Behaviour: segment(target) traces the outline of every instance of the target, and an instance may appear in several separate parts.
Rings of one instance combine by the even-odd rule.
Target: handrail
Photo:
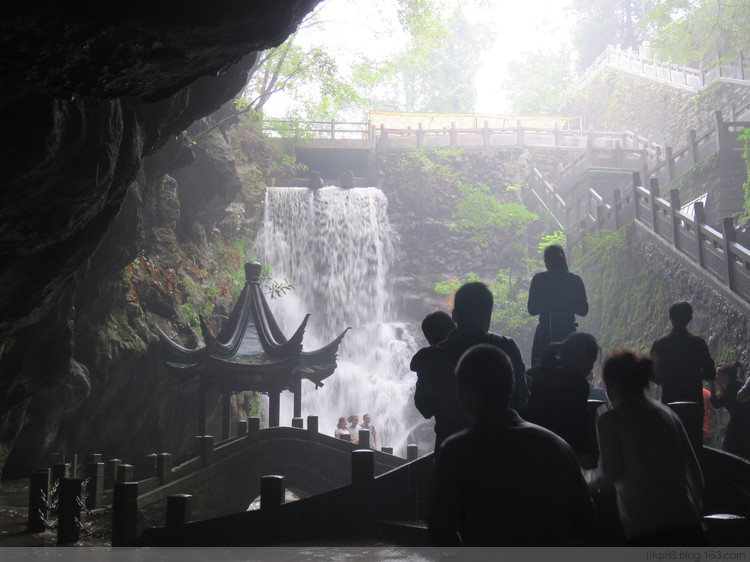
[[[623,50],[613,45],[608,45],[604,52],[587,68],[576,87],[580,89],[585,86],[600,72],[606,68],[613,68],[664,83],[675,87],[693,92],[699,92],[710,86],[715,81],[750,85],[750,69],[741,52],[733,64],[723,64],[718,59],[713,67],[706,69],[698,69],[661,62],[649,57],[647,49],[642,53]]]

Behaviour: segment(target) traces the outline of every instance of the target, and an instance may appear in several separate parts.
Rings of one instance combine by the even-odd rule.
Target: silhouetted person
[[[530,315],[534,316],[539,315],[539,323],[536,329],[532,348],[531,361],[532,365],[536,364],[549,343],[562,341],[567,335],[575,331],[577,326],[575,316],[586,316],[589,309],[584,283],[579,276],[569,272],[566,258],[563,248],[558,245],[550,245],[544,249],[544,261],[547,271],[535,274],[530,284],[527,308]]]
[[[665,404],[683,401],[694,402],[702,406],[702,380],[713,380],[715,376],[715,365],[706,343],[701,337],[690,334],[686,328],[692,318],[693,310],[689,302],[681,301],[672,304],[669,308],[669,318],[672,325],[672,331],[654,342],[651,349],[651,353],[656,373],[654,381],[662,387],[661,401]],[[702,443],[702,416],[696,419],[694,426],[685,428],[693,443]]]
[[[446,312],[438,310],[429,313],[423,320],[421,326],[422,331],[429,345],[434,345],[443,341],[456,326],[451,316]]]
[[[514,370],[507,355],[495,346],[483,344],[472,347],[460,358],[456,373],[460,401],[471,423],[470,427],[447,438],[437,456],[428,512],[429,535],[432,545],[447,546],[455,545],[474,546],[528,545],[541,546],[581,544],[590,540],[594,526],[593,508],[586,484],[570,446],[548,430],[524,421],[508,405],[514,382]]]
[[[738,360],[732,363],[723,363],[718,367],[715,381],[711,381],[711,390],[710,401],[714,408],[726,408],[730,415],[722,445],[724,451],[746,458],[750,460],[750,403],[738,403],[737,394],[744,384],[739,376],[742,372],[743,364]]]
[[[341,439],[349,441],[351,440],[351,435],[347,427],[347,418],[343,417],[340,417],[335,430],[334,436]]]
[[[618,508],[626,537],[631,545],[648,546],[698,546],[704,544],[700,513],[702,504],[703,484],[701,471],[693,449],[679,418],[670,408],[646,397],[645,392],[652,374],[652,362],[648,359],[640,359],[632,351],[616,350],[606,361],[603,368],[603,378],[613,409],[602,414],[597,425],[600,454],[599,466],[603,479],[613,484],[616,491]]]
[[[510,401],[511,408],[524,407],[528,397],[525,375],[525,367],[520,350],[513,339],[488,332],[490,326],[493,303],[492,293],[484,283],[472,282],[464,285],[456,292],[452,317],[457,326],[441,343],[419,350],[412,359],[410,368],[418,374],[414,398],[416,407],[425,418],[435,417],[436,449],[446,437],[469,426],[458,400],[454,372],[456,364],[463,353],[473,345],[484,343],[492,344],[506,352],[511,359],[514,370],[516,385]]]
[[[551,343],[544,355],[545,360],[540,363],[541,369],[533,375],[534,380],[529,398],[529,404],[521,413],[524,419],[547,428],[567,441],[579,457],[579,461],[584,468],[591,468],[594,463],[594,446],[592,442],[589,420],[588,402],[589,398],[589,384],[587,378],[599,354],[599,347],[594,336],[585,332],[577,332],[569,335],[561,344]],[[557,355],[552,354],[557,349]]]

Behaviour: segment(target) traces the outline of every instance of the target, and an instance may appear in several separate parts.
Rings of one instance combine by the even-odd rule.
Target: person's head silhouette
[[[452,317],[459,328],[474,331],[488,332],[491,322],[492,309],[494,303],[492,294],[487,285],[481,282],[471,282],[465,284],[458,289],[454,298],[454,305]]]

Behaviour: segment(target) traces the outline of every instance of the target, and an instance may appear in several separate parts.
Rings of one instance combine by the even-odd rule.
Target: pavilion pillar
[[[301,377],[297,377],[293,383],[293,418],[301,418],[301,391],[302,393]]]
[[[269,390],[269,427],[278,427],[280,424],[280,390]]]
[[[222,394],[222,417],[221,440],[225,440],[229,439],[230,435],[231,409],[231,392],[225,390]]]
[[[206,428],[207,426],[207,413],[206,409],[207,389],[204,383],[202,375],[200,377],[198,396],[198,435],[205,435],[207,432]]]

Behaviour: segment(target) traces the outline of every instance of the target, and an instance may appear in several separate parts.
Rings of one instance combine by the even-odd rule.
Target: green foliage
[[[453,215],[454,224],[451,229],[456,232],[471,234],[470,240],[486,247],[497,233],[507,238],[518,237],[524,233],[527,226],[538,219],[538,215],[528,211],[521,203],[500,203],[491,192],[490,188],[486,185],[475,186],[467,183],[459,183],[458,188],[461,195],[461,199]]]
[[[567,239],[564,233],[559,230],[547,235],[543,235],[537,247],[539,255],[543,255],[545,248],[548,246],[555,244],[559,245],[565,248],[567,243]]]
[[[742,157],[746,165],[747,174],[747,178],[743,185],[744,193],[744,199],[743,208],[744,214],[742,218],[746,220],[750,219],[750,129],[746,129],[737,137],[744,142],[744,149]]]
[[[576,15],[576,26],[574,30],[573,44],[579,54],[579,69],[585,69],[604,51],[608,44],[618,44],[625,48],[637,49],[641,41],[649,38],[643,25],[654,6],[659,0],[572,0],[571,8]]]
[[[649,14],[647,25],[649,32],[653,37],[652,48],[661,59],[697,67],[701,64],[709,65],[716,61],[717,57],[734,58],[744,47],[750,34],[750,0],[735,0],[728,2],[721,0],[660,0],[653,11]]]
[[[562,49],[553,53],[527,52],[522,55],[521,59],[509,62],[507,66],[507,78],[503,83],[503,87],[513,105],[513,110],[517,113],[523,115],[558,115],[562,106],[569,100],[570,89],[574,82],[574,74],[570,64],[571,54],[568,50]]]

